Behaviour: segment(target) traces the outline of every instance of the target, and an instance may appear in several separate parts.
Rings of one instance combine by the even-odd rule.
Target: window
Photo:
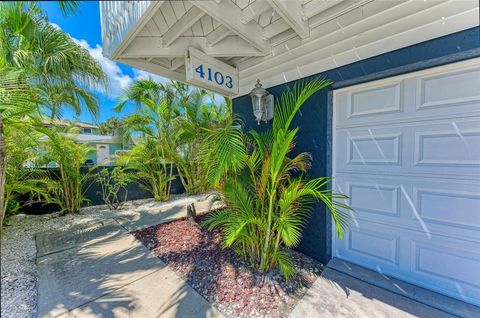
[[[86,134],[92,134],[92,129],[90,128],[83,128],[83,133]]]

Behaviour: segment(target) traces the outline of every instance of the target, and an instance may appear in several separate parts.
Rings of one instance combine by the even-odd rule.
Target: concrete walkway
[[[456,317],[445,312],[420,303],[408,298],[370,284],[328,267],[323,272],[321,276],[314,284],[291,313],[290,318],[302,318],[307,317],[318,318],[322,317],[327,318],[335,317],[342,318],[382,318],[386,317],[397,318],[417,317],[428,318],[451,318]]]
[[[37,259],[39,279],[38,312],[39,317],[162,317],[223,317],[217,310],[129,233],[129,231],[146,227],[169,221],[186,215],[186,205],[192,202],[192,197],[169,203],[156,211],[151,211],[126,219],[109,219],[91,224],[73,227],[61,232],[47,232],[36,235]],[[210,205],[204,198],[194,199],[197,212],[204,212]]]

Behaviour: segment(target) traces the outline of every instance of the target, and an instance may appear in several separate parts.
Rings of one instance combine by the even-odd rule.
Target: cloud
[[[58,24],[51,22],[49,22],[51,26],[52,26],[57,29],[61,29],[61,28]]]
[[[137,80],[152,78],[158,82],[163,83],[168,83],[170,80],[167,78],[141,70],[135,69],[133,69],[134,75],[134,79]]]
[[[83,39],[77,39],[72,37],[73,41],[88,50],[92,57],[96,59],[101,65],[108,79],[109,85],[106,92],[105,92],[108,97],[114,99],[118,97],[121,94],[122,90],[126,88],[133,83],[133,78],[127,74],[124,74],[122,70],[116,62],[110,60],[102,55],[102,47],[98,43],[95,47],[91,47],[87,41]]]

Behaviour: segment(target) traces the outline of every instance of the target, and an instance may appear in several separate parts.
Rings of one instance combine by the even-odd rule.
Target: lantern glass
[[[253,95],[251,96],[252,100],[252,103],[253,113],[258,124],[262,119],[264,111],[263,112],[262,97],[258,95]]]
[[[258,125],[262,120],[266,122],[273,117],[269,114],[270,112],[266,109],[268,108],[271,100],[273,103],[273,96],[268,93],[262,86],[262,85],[258,79],[255,87],[250,94],[252,101],[252,107],[253,113]],[[272,106],[272,114],[273,112],[273,104]]]

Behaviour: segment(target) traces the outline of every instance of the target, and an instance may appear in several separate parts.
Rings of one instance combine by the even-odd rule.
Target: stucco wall
[[[333,86],[314,95],[305,104],[295,119],[293,124],[300,126],[295,153],[306,151],[313,155],[312,167],[309,174],[314,177],[331,175],[331,126],[332,107],[329,97],[332,89],[392,76],[480,56],[480,28],[476,27],[394,51],[327,71],[320,74],[335,82]],[[304,231],[302,242],[297,249],[323,262],[327,262],[331,256],[331,221],[323,205],[317,204],[314,208],[310,221]],[[250,96],[241,96],[233,100],[233,111],[243,118],[246,130],[254,129],[260,131],[268,128],[272,123],[257,125],[252,113]],[[278,98],[284,90],[293,86],[296,81],[287,83],[270,88],[267,90]],[[316,76],[312,76],[305,79],[308,80]]]

